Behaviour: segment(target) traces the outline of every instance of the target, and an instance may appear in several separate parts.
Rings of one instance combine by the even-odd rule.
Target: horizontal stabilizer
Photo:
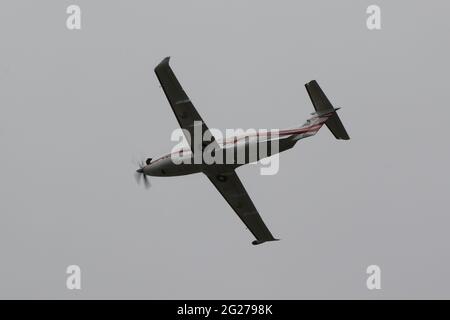
[[[331,112],[331,115],[325,123],[336,139],[349,140],[350,138],[345,129],[339,117],[336,112],[339,108],[334,108],[316,81],[313,80],[306,84],[305,83],[305,87],[316,111],[316,114],[320,116],[330,114]]]

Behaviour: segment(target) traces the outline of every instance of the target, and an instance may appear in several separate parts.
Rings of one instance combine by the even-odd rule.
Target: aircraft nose
[[[143,173],[143,168],[140,168],[135,171],[138,173]]]

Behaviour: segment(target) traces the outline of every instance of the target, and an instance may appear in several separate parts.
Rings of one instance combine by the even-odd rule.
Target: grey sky
[[[0,151],[0,298],[444,298],[450,298],[449,213],[449,83],[448,2],[444,1],[139,1],[76,1],[2,1],[0,8]],[[326,128],[280,156],[280,174],[261,177],[258,166],[244,166],[237,171],[270,231],[283,241],[253,247],[251,235],[204,175],[170,178],[153,178],[150,192],[134,183],[132,156],[158,156],[171,150],[170,134],[178,125],[152,70],[168,54],[175,73],[210,128],[282,128],[302,124],[313,110],[303,84],[315,78],[336,107],[343,107],[339,114],[352,139],[348,142],[335,140]],[[72,263],[82,268],[82,291],[75,292],[65,289],[65,268]],[[68,31],[65,25],[67,5],[76,3],[82,8],[82,31]],[[382,267],[382,291],[367,291],[365,270],[372,263]],[[382,31],[369,31],[366,27],[366,7],[373,2],[381,6]]]

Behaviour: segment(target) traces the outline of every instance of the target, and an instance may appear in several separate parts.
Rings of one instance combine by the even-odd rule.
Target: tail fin
[[[336,139],[349,140],[350,138],[345,129],[339,117],[336,112],[339,108],[334,108],[316,81],[314,79],[305,85],[305,86],[311,100],[316,111],[316,114],[321,115],[332,113],[332,114],[325,123]]]

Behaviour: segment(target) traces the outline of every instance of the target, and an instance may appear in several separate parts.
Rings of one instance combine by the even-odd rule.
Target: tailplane
[[[349,140],[350,138],[345,129],[339,117],[336,112],[340,108],[334,108],[316,81],[314,79],[305,85],[306,89],[312,102],[318,116],[323,116],[331,114],[325,124],[335,137],[336,139]]]

